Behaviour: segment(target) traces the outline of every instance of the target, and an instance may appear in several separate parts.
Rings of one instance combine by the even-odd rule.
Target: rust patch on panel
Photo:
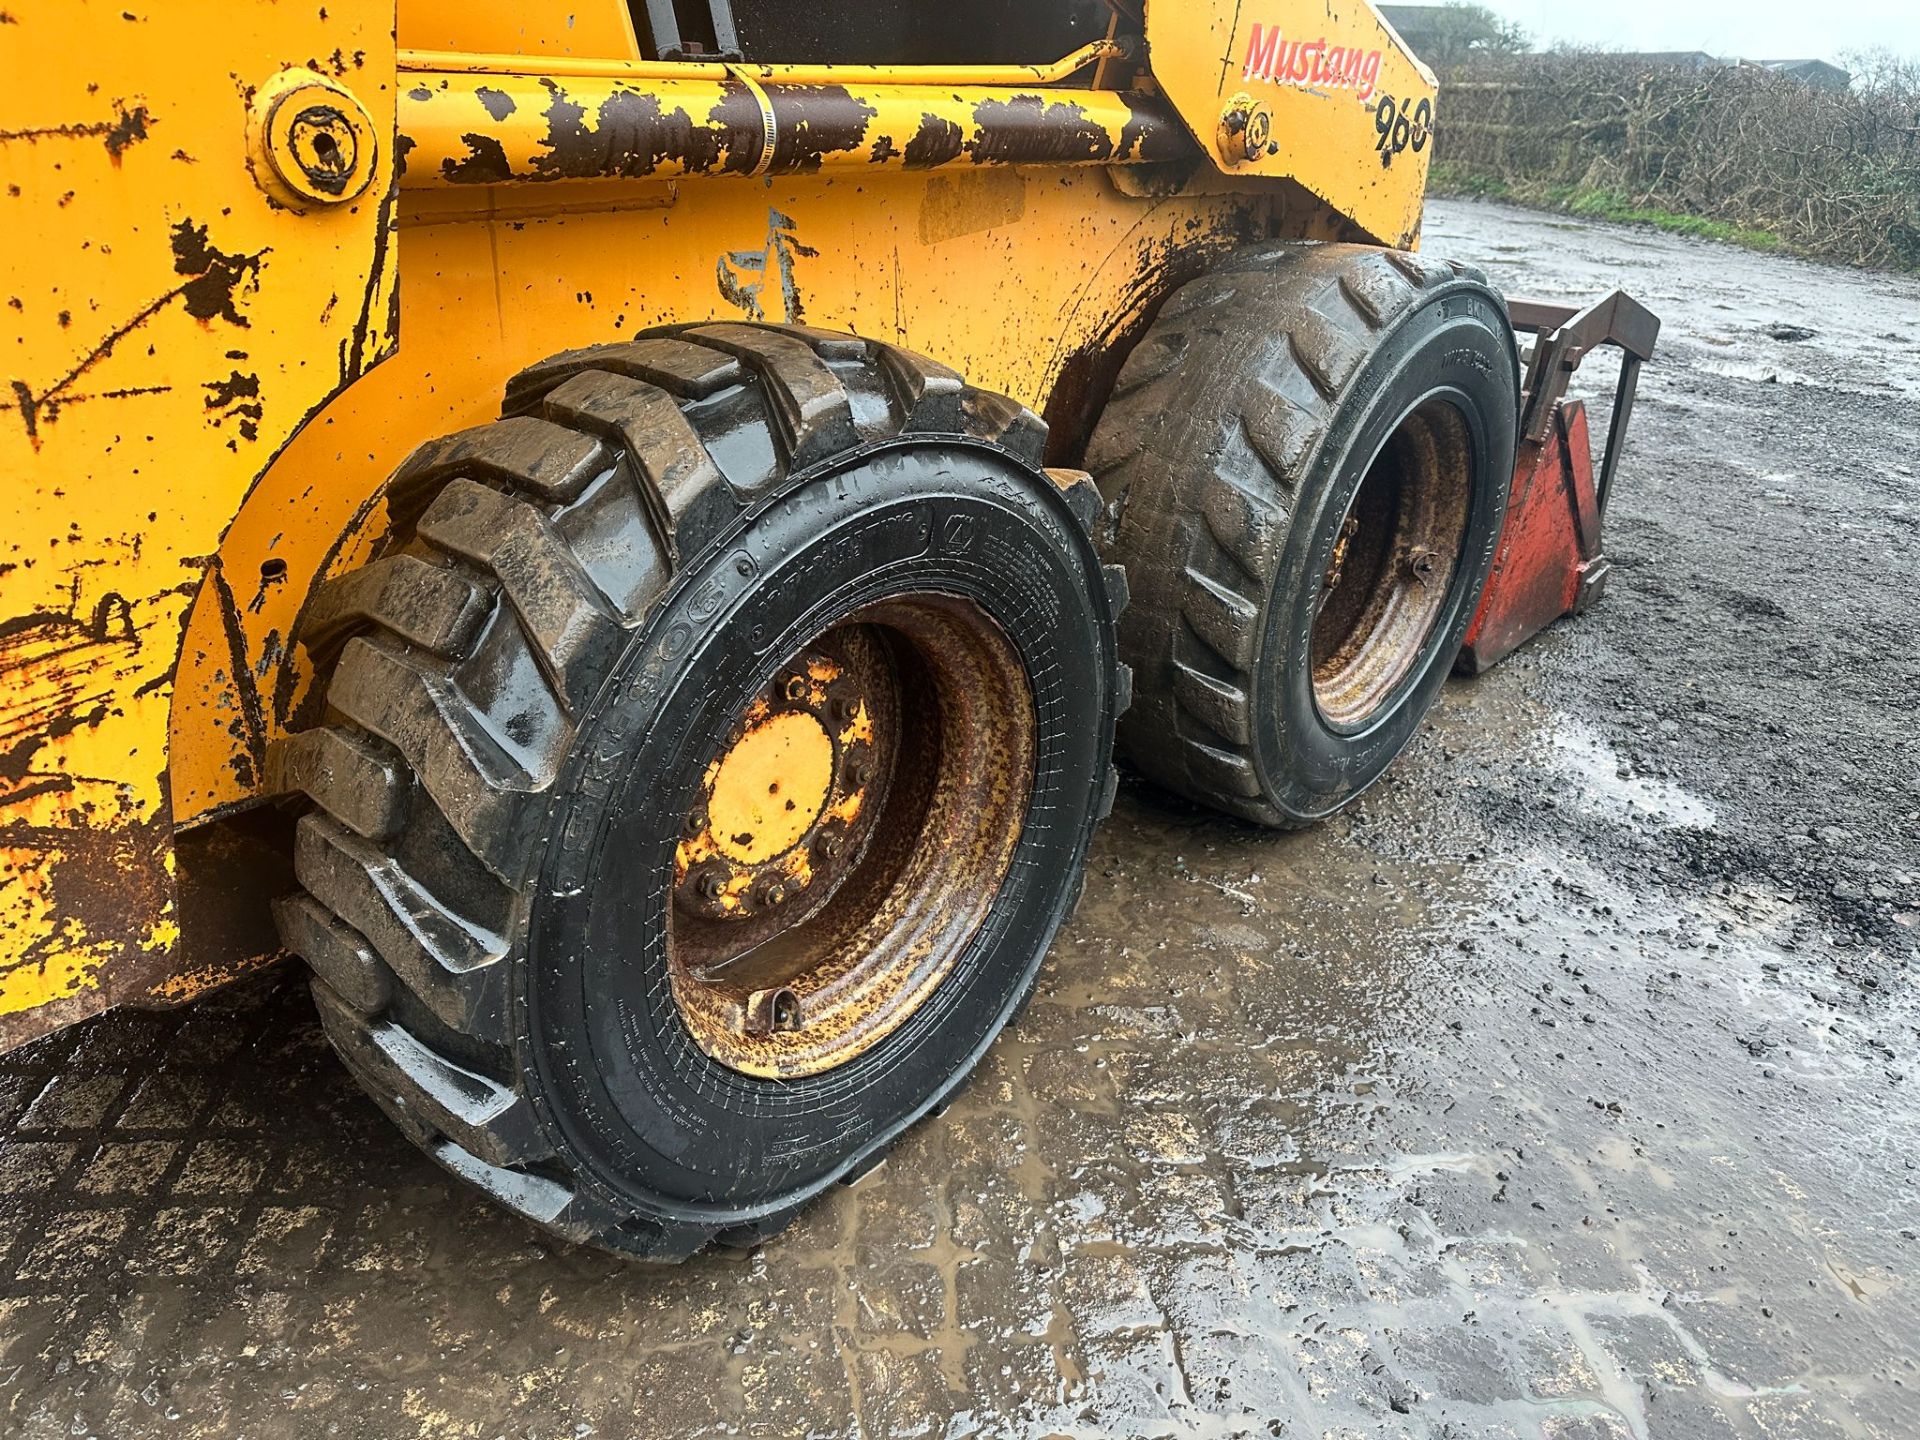
[[[778,122],[772,168],[782,173],[810,173],[819,170],[826,154],[856,151],[865,141],[869,126],[879,111],[841,86],[781,86],[774,106]]]
[[[910,170],[935,168],[956,159],[963,151],[965,139],[961,126],[949,119],[929,113],[923,116],[918,130],[909,140],[903,152],[903,164]]]
[[[666,108],[657,94],[625,86],[616,87],[594,110],[592,126],[587,125],[588,106],[576,100],[557,82],[548,78],[541,82],[551,98],[545,113],[546,130],[541,142],[546,152],[533,159],[534,178],[551,179],[598,177],[638,178],[653,174],[670,160],[694,175],[710,172],[726,160],[726,168],[744,173],[753,166],[748,139],[757,147],[758,113],[744,85],[732,85],[703,121],[697,121],[682,107]]]
[[[1006,100],[983,100],[974,110],[977,133],[965,148],[975,163],[1040,163],[1112,159],[1115,151],[1115,138],[1101,125],[1088,118],[1082,105],[1072,100],[1053,100],[1037,93]]]

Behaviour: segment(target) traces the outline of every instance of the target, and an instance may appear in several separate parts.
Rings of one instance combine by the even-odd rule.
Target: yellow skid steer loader
[[[1407,743],[1486,605],[1517,474],[1588,466],[1540,456],[1573,365],[1599,342],[1650,354],[1653,322],[1624,299],[1586,318],[1545,313],[1524,371],[1512,312],[1476,270],[1418,254],[1424,183],[1440,116],[1433,77],[1363,0],[816,0],[10,1],[0,31],[7,407],[0,419],[0,1049],[114,1007],[177,1004],[290,951],[306,963],[327,1036],[368,1093],[438,1162],[553,1232],[653,1260],[768,1236],[828,1185],[858,1175],[960,1083],[1028,995],[1114,794],[1116,749],[1151,780],[1252,823],[1308,825],[1365,792]],[[1532,627],[1590,598],[1604,569],[1596,531],[1548,575],[1574,584]]]

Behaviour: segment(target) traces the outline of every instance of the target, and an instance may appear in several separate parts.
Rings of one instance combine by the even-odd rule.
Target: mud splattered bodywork
[[[183,621],[228,524],[275,453],[318,407],[392,350],[391,165],[360,203],[320,216],[275,204],[250,179],[246,120],[252,95],[291,57],[323,63],[391,126],[392,4],[331,3],[325,11],[181,4],[135,14],[120,4],[9,4],[0,103],[0,156],[5,158],[0,295],[17,342],[8,347],[0,440],[8,510],[0,557],[0,1046],[144,992],[172,971],[178,930],[167,729]]]
[[[1223,158],[1217,135],[1241,81],[1238,55],[1213,80],[1157,84],[1141,45],[1096,45],[1054,67],[948,70],[655,63],[640,54],[623,4],[556,9],[415,1],[331,0],[325,7],[172,5],[145,14],[106,4],[19,0],[3,31],[1,299],[16,332],[0,396],[0,464],[12,482],[0,581],[0,1049],[117,1002],[180,997],[236,960],[191,932],[191,853],[235,857],[255,843],[176,844],[262,806],[265,747],[318,703],[299,625],[316,583],[362,560],[386,529],[382,481],[423,440],[494,417],[505,377],[545,356],[664,322],[760,319],[834,327],[914,347],[1047,414],[1058,461],[1071,463],[1126,351],[1168,292],[1232,246],[1279,236],[1407,242],[1416,227],[1424,161],[1378,159],[1375,110],[1350,87],[1288,115],[1371,157],[1363,169]],[[339,163],[334,137],[355,134],[366,186],[337,201],[312,201],[266,143],[271,98],[334,85],[365,132],[303,107],[281,131],[296,160]],[[1337,16],[1288,0],[1267,18],[1374,40],[1386,33],[1365,4]],[[1148,27],[1198,18],[1226,46],[1230,5],[1160,0]],[[265,903],[221,859],[224,905]],[[1395,47],[1379,84],[1410,88],[1417,71]],[[1319,145],[1287,131],[1296,158]]]
[[[1056,96],[1008,88],[956,90],[914,85],[753,85],[734,78],[638,82],[612,76],[571,79],[426,73],[415,74],[401,92],[400,124],[408,140],[405,182],[410,188],[582,179],[814,173],[826,168],[973,168],[989,165],[1136,165],[1191,160],[1196,147],[1162,98],[1101,91]]]

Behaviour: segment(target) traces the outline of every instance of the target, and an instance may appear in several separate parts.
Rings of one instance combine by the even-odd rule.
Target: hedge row
[[[1868,267],[1920,269],[1920,89],[1910,72],[1893,71],[1847,91],[1819,90],[1762,68],[1652,66],[1605,54],[1555,54],[1483,62],[1445,76],[1436,134],[1436,188],[1500,194],[1608,213],[1649,213],[1717,222],[1748,238],[1767,239],[1805,254]]]

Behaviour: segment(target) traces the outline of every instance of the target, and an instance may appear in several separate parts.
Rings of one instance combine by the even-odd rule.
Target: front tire
[[[1175,293],[1123,369],[1088,450],[1088,464],[1117,517],[1106,555],[1126,568],[1135,598],[1121,626],[1122,658],[1135,669],[1139,695],[1119,734],[1129,760],[1159,784],[1233,816],[1281,829],[1306,826],[1336,813],[1377,782],[1411,739],[1450,671],[1487,581],[1504,518],[1516,444],[1519,362],[1503,301],[1476,272],[1397,251],[1292,242],[1242,253]]]
[[[765,1237],[831,1184],[859,1174],[961,1082],[1019,1006],[1076,893],[1093,827],[1112,801],[1111,732],[1121,692],[1113,617],[1125,591],[1100,565],[1088,531],[1099,501],[1085,477],[1038,470],[1043,428],[1031,414],[910,353],[843,335],[776,327],[716,324],[556,357],[509,386],[507,419],[427,447],[391,483],[396,542],[382,559],[320,591],[303,634],[329,678],[327,721],[276,749],[272,779],[316,802],[298,824],[298,894],[279,907],[285,942],[308,959],[327,1035],[371,1095],[438,1161],[550,1231],[645,1258],[677,1260],[711,1241]]]

